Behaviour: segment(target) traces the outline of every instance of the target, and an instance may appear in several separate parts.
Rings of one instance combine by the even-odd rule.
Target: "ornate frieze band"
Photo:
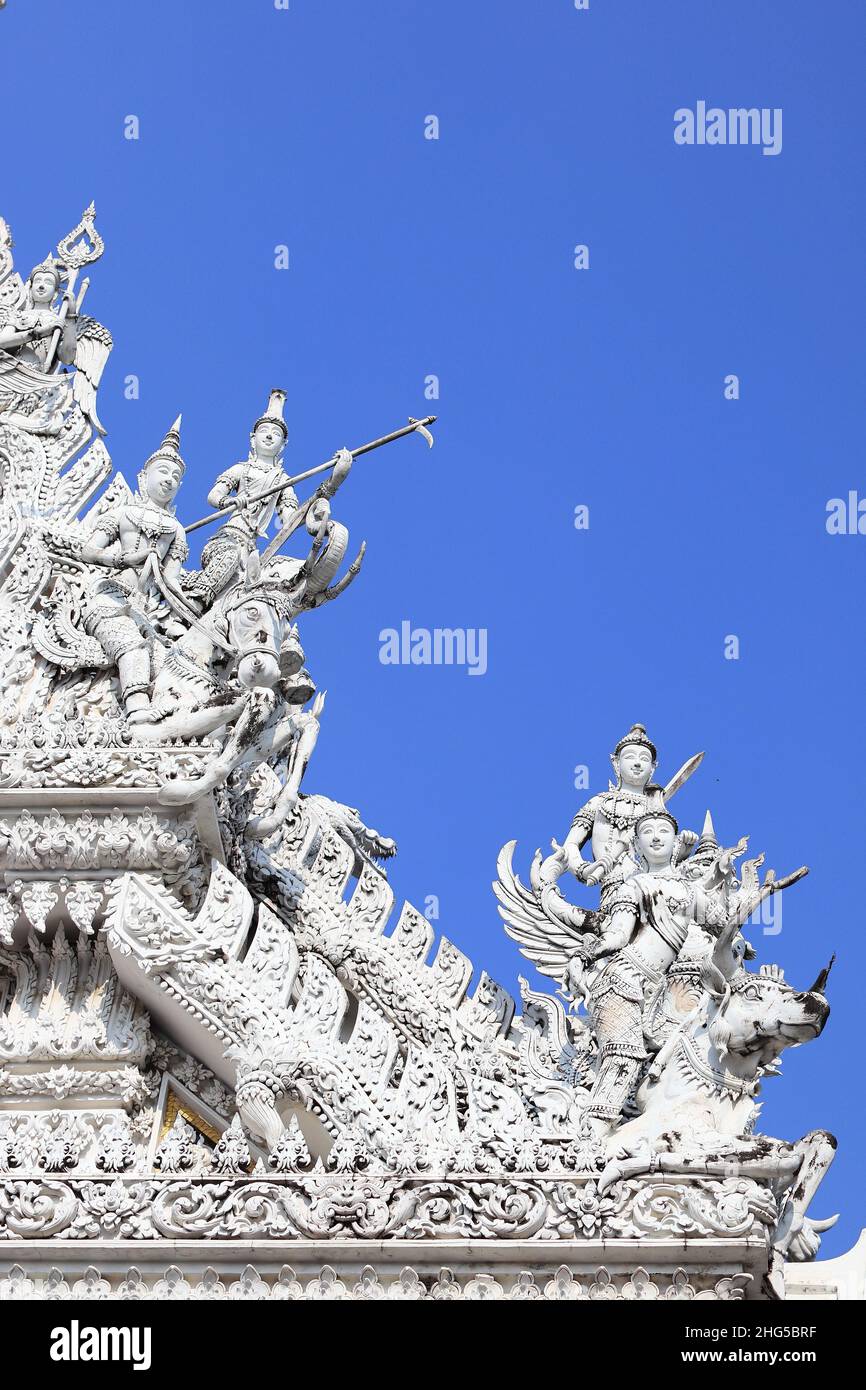
[[[743,1300],[754,1277],[747,1273],[720,1276],[677,1268],[651,1273],[639,1266],[628,1274],[600,1266],[591,1271],[575,1270],[566,1265],[495,1274],[469,1268],[459,1271],[443,1265],[434,1271],[407,1264],[397,1270],[366,1263],[362,1268],[323,1265],[315,1272],[298,1272],[289,1264],[272,1273],[247,1264],[239,1273],[209,1266],[202,1271],[172,1266],[151,1274],[134,1265],[122,1271],[90,1265],[77,1277],[53,1265],[44,1275],[15,1264],[0,1276],[0,1300],[235,1301],[492,1301],[568,1301]]]
[[[549,1180],[479,1176],[461,1178],[313,1173],[304,1177],[196,1178],[118,1176],[112,1179],[52,1176],[44,1173],[0,1178],[0,1240],[56,1239],[65,1241],[183,1239],[232,1240],[240,1235],[254,1240],[363,1240],[440,1239],[572,1241],[662,1240],[671,1242],[733,1240],[767,1250],[776,1212],[768,1206],[765,1188],[747,1179],[701,1182],[628,1180],[601,1194],[594,1179]]]

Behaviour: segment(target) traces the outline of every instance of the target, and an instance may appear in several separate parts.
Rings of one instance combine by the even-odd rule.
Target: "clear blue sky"
[[[329,706],[306,786],[361,806],[368,821],[400,841],[394,887],[417,903],[438,896],[441,930],[511,988],[522,962],[501,931],[489,886],[500,844],[517,837],[520,862],[567,828],[581,796],[572,787],[574,765],[588,764],[594,788],[606,785],[608,750],[633,720],[644,721],[662,750],[662,776],[703,747],[706,764],[674,804],[681,821],[698,827],[708,804],[727,844],[747,832],[780,873],[807,861],[813,872],[785,901],[783,933],[754,943],[804,988],[835,948],[831,1018],[823,1039],[787,1056],[784,1078],[767,1083],[762,1127],[789,1138],[821,1125],[838,1133],[841,1152],[812,1214],[844,1213],[823,1253],[847,1249],[864,1223],[862,1070],[863,913],[866,776],[863,705],[865,536],[827,536],[826,500],[866,486],[864,471],[864,8],[853,0],[618,1],[577,12],[571,0],[293,0],[287,13],[268,0],[152,0],[134,5],[11,0],[0,15],[0,60],[6,140],[0,211],[13,226],[20,266],[42,258],[94,197],[109,251],[93,274],[88,307],[116,336],[99,406],[116,464],[131,476],[181,408],[188,472],[179,509],[183,520],[200,516],[211,477],[239,457],[272,384],[288,389],[289,465],[300,469],[433,409],[440,417],[434,453],[411,439],[359,462],[337,512],[369,550],[363,574],[347,597],[304,622],[303,643]],[[675,145],[673,111],[697,104],[783,108],[783,152]],[[379,631],[407,619],[415,626],[487,628],[489,672],[379,664]],[[575,244],[590,245],[590,270],[572,268]],[[740,400],[723,399],[726,374],[740,376]],[[723,659],[725,635],[740,637],[740,660]],[[276,245],[289,245],[290,270],[273,269]],[[576,505],[590,506],[590,530],[574,530]],[[140,377],[140,400],[124,400],[123,379]],[[440,400],[424,401],[427,375],[440,376]],[[124,140],[125,116],[139,116],[140,140]],[[439,141],[424,139],[426,116],[439,116]]]

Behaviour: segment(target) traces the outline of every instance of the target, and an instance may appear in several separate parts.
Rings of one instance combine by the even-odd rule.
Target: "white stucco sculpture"
[[[579,810],[567,841],[545,860],[537,852],[526,888],[513,870],[514,843],[503,848],[495,890],[506,929],[537,968],[557,981],[569,1008],[561,1029],[581,1055],[580,1084],[574,1088],[569,1111],[585,1116],[605,1155],[602,1185],[627,1172],[724,1173],[731,1165],[793,1194],[786,1212],[784,1239],[808,1257],[818,1248],[817,1226],[804,1213],[836,1150],[833,1137],[819,1130],[793,1145],[755,1135],[756,1094],[785,1049],[819,1036],[830,1012],[825,993],[830,967],[822,969],[810,990],[795,989],[773,963],[751,971],[745,963],[756,955],[743,930],[764,899],[803,878],[806,868],[779,879],[769,870],[760,881],[761,856],[743,863],[739,878],[734,867],[747,848],[745,837],[729,850],[718,844],[709,812],[701,836],[681,833],[659,790],[646,788],[657,754],[642,725],[634,725],[614,750],[617,785]],[[579,907],[562,897],[558,884],[567,869],[581,882],[599,885],[599,907]],[[596,859],[589,869],[574,844],[592,833]]]
[[[27,286],[14,273],[6,223],[0,245],[0,1298],[526,1300],[784,1298],[787,1268],[813,1258],[826,1220],[807,1211],[835,1147],[820,1128],[790,1142],[757,1134],[757,1094],[785,1048],[819,1037],[828,1016],[826,967],[808,990],[791,987],[775,964],[752,965],[749,918],[764,897],[792,884],[804,870],[778,880],[718,841],[708,816],[702,834],[678,829],[669,806],[703,755],[656,783],[657,750],[638,724],[615,745],[615,782],[579,808],[568,836],[520,880],[506,845],[494,887],[507,931],[556,992],[520,982],[520,1001],[473,962],[409,902],[397,906],[385,870],[396,842],[366,824],[352,767],[345,767],[346,804],[316,790],[314,753],[324,705],[305,664],[319,606],[344,594],[362,567],[331,507],[359,455],[432,424],[421,419],[292,477],[283,468],[286,393],[266,386],[243,463],[232,444],[207,500],[215,511],[193,521],[179,416],[161,441],[143,441],[125,476],[110,460],[95,403],[107,332],[82,317],[77,272],[102,252],[91,210]],[[190,563],[189,536],[212,524],[199,568]],[[351,718],[351,700],[334,690],[335,717]],[[323,476],[303,501],[295,487]]]

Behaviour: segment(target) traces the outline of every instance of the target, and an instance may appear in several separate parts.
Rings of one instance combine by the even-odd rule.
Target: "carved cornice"
[[[91,1264],[80,1275],[56,1264],[44,1272],[23,1263],[0,1262],[0,1301],[100,1300],[221,1301],[567,1301],[744,1300],[756,1281],[751,1273],[685,1268],[650,1270],[640,1266],[627,1271],[605,1264],[590,1268],[545,1264],[510,1272],[471,1266],[471,1252],[465,1251],[468,1267],[419,1264],[416,1250],[406,1249],[409,1262],[399,1267],[378,1260],[360,1265],[357,1261],[306,1266],[247,1264],[238,1272],[238,1264],[209,1263],[204,1269],[184,1264],[161,1265],[154,1269],[139,1265]]]
[[[650,1239],[655,1242],[734,1241],[768,1249],[776,1212],[766,1189],[749,1179],[690,1182],[627,1180],[602,1195],[593,1179],[547,1180],[516,1175],[406,1176],[379,1174],[331,1174],[316,1171],[300,1177],[181,1177],[54,1178],[41,1173],[0,1179],[0,1240],[233,1240],[322,1240],[347,1241],[438,1240],[612,1242]]]
[[[68,719],[56,716],[39,715],[16,719],[12,725],[0,728],[0,790],[79,789],[90,796],[95,789],[114,788],[119,792],[159,787],[168,772],[177,777],[198,777],[216,749],[211,742],[199,741],[136,744],[128,723],[116,718]]]

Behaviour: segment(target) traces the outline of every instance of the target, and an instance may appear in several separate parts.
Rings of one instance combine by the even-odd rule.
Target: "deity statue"
[[[187,614],[179,583],[182,565],[188,552],[184,529],[173,513],[173,502],[186,468],[179,452],[181,420],[179,416],[156,451],[148,458],[138,476],[138,490],[131,502],[118,504],[99,517],[95,529],[77,553],[78,559],[98,572],[84,580],[77,625],[63,605],[57,605],[35,626],[34,639],[37,650],[65,670],[92,665],[117,668],[123,708],[131,724],[148,720],[150,691],[162,642],[178,637],[185,629]]]
[[[220,474],[207,495],[211,506],[231,508],[229,517],[202,551],[202,569],[186,586],[191,604],[199,611],[206,610],[241,571],[246,557],[267,534],[274,516],[284,528],[300,505],[282,464],[282,457],[289,432],[284,420],[285,390],[272,389],[265,412],[255,423],[251,432],[249,458],[230,467]],[[307,529],[313,535],[330,517],[325,493],[307,516]],[[351,463],[351,457],[343,450],[342,468],[333,490],[342,482]]]
[[[628,739],[636,739],[634,757],[625,773],[631,786],[620,824],[629,831],[628,843],[611,855],[612,836],[623,833],[610,817],[610,799],[620,797],[623,781],[611,793],[590,799],[576,833],[587,837],[599,818],[601,856],[605,864],[598,910],[577,907],[560,896],[539,852],[532,866],[528,890],[511,870],[512,843],[500,855],[498,883],[493,884],[507,930],[541,971],[558,980],[573,1009],[585,1007],[597,1063],[585,1106],[592,1129],[602,1137],[618,1125],[654,1050],[693,1008],[704,965],[721,933],[734,933],[732,948],[740,962],[755,955],[740,930],[764,898],[797,880],[805,869],[779,880],[769,871],[762,885],[756,873],[762,857],[744,864],[740,881],[733,866],[746,847],[745,838],[730,850],[719,847],[708,816],[702,837],[683,837],[673,816],[658,801],[632,822],[629,814],[636,799],[646,791],[656,755],[641,726],[635,726],[613,755],[620,760]],[[668,985],[673,969],[681,970],[673,990]]]
[[[202,571],[186,572],[187,530],[174,515],[173,502],[185,470],[180,453],[180,416],[142,468],[134,497],[120,477],[95,507],[92,527],[56,524],[44,510],[31,523],[34,572],[39,574],[39,601],[27,618],[29,645],[41,661],[22,666],[22,676],[59,712],[84,691],[92,707],[111,717],[119,706],[127,724],[135,726],[135,744],[208,739],[210,756],[199,777],[168,774],[158,796],[168,804],[194,801],[221,787],[233,772],[248,774],[265,761],[280,767],[283,781],[271,803],[258,805],[246,828],[251,836],[271,834],[286,820],[298,799],[301,779],[315,744],[323,702],[307,670],[295,620],[343,594],[361,570],[364,545],[339,578],[347,554],[348,530],[332,518],[329,503],[349,473],[354,457],[416,432],[432,444],[427,420],[410,419],[408,425],[350,451],[342,449],[300,476],[326,475],[310,496],[300,503],[280,462],[287,434],[283,416],[285,392],[273,390],[266,411],[253,427],[249,459],[221,474],[208,499],[221,510],[190,524],[190,531],[216,520],[225,523],[204,551]],[[65,299],[60,331],[52,304],[63,276],[57,266],[32,277],[45,320],[31,323],[27,343],[7,334],[6,346],[23,354],[48,333],[61,334],[64,358],[80,340],[76,305]],[[71,496],[85,496],[104,475],[106,453],[101,443],[87,468],[69,469],[56,482],[64,459],[52,457],[54,488],[38,484],[53,503],[71,474]],[[9,230],[0,222],[0,306],[21,300],[11,269]],[[310,537],[304,557],[277,554],[302,525]],[[276,515],[280,530],[260,554],[258,545]],[[79,672],[106,672],[108,680],[78,679]],[[31,494],[17,482],[26,505]],[[37,356],[42,368],[54,359]],[[44,448],[32,456],[48,459]]]
[[[11,269],[11,238],[5,223],[0,224],[0,238],[6,242],[0,257],[0,412],[5,422],[32,433],[58,435],[75,406],[101,435],[105,432],[96,412],[96,391],[112,346],[111,335],[103,325],[80,312],[89,281],[84,281],[77,296],[74,291],[80,269],[100,258],[105,247],[94,226],[95,213],[92,204],[76,228],[58,243],[57,253],[35,266],[25,283]]]
[[[44,372],[48,371],[55,360],[67,366],[74,361],[78,312],[74,296],[62,287],[66,276],[62,264],[53,257],[49,257],[33,269],[25,287],[25,295],[20,307],[10,312],[5,323],[0,329],[0,350],[7,354],[13,354],[19,362],[26,362]],[[59,294],[62,302],[58,310],[53,307]],[[56,343],[51,342],[56,333]]]
[[[616,1125],[648,1054],[644,1032],[649,1003],[663,989],[665,976],[685,945],[691,923],[706,921],[710,912],[704,880],[689,882],[676,864],[678,825],[666,810],[650,810],[635,823],[634,834],[638,870],[621,881],[609,895],[596,920],[597,935],[584,935],[568,968],[569,985],[574,997],[584,996],[599,1047],[600,1065],[591,1093],[589,1113],[601,1133]]]
[[[628,856],[637,822],[651,810],[665,810],[666,800],[699,765],[702,755],[695,755],[680,771],[666,789],[651,781],[657,765],[657,750],[642,724],[635,724],[615,746],[611,758],[617,782],[609,785],[608,791],[593,796],[575,813],[569,833],[561,846],[552,841],[554,853],[541,864],[540,877],[542,882],[553,887],[564,872],[570,872],[581,882],[589,886],[601,884],[603,897],[636,868]],[[676,851],[677,857],[683,857],[698,838],[693,831],[683,830]],[[581,851],[589,842],[593,859],[585,860]]]

